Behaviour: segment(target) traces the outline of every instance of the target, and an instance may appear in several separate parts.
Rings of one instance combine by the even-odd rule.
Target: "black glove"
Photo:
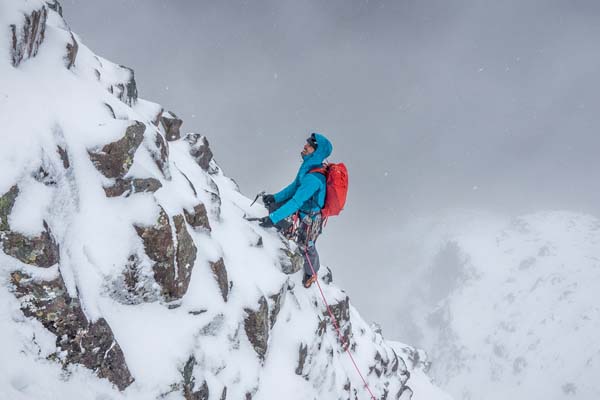
[[[268,216],[261,218],[259,224],[261,227],[266,228],[274,227],[275,226],[269,216]]]
[[[274,195],[268,194],[264,194],[262,197],[263,204],[266,206],[270,206],[269,205],[274,203],[275,201]]]

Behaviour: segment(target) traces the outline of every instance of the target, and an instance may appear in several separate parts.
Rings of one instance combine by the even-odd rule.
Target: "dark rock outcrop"
[[[197,249],[187,229],[183,215],[177,215],[173,217],[177,240],[176,260],[177,264],[177,283],[178,289],[177,293],[181,293],[181,298],[188,288],[197,253]]]
[[[141,122],[136,121],[135,123],[127,128],[124,137],[114,142],[108,144],[98,150],[88,151],[90,158],[98,170],[105,176],[109,178],[122,178],[129,170],[133,162],[135,153],[142,142],[146,126]]]
[[[117,178],[114,185],[103,188],[107,197],[115,197],[124,195],[127,197],[134,193],[151,192],[155,192],[163,186],[160,181],[154,178],[129,178],[123,179]]]
[[[261,360],[264,361],[267,350],[269,335],[269,322],[267,301],[263,295],[259,300],[259,305],[258,310],[254,310],[246,308],[244,310],[246,313],[246,317],[244,321],[244,326],[247,337]]]
[[[59,2],[58,0],[46,0],[46,4],[47,4],[49,8],[56,12],[62,17],[63,15],[63,10],[62,6]]]
[[[197,248],[187,230],[183,215],[174,216],[175,233],[177,238],[177,248],[175,248],[172,231],[168,216],[165,211],[161,208],[158,219],[155,225],[150,227],[135,226],[136,231],[143,241],[146,254],[151,260],[155,262],[152,268],[155,281],[160,285],[163,298],[168,302],[182,298],[188,288],[197,252]]]
[[[172,230],[169,221],[169,217],[161,207],[158,219],[155,225],[150,227],[135,226],[136,231],[143,241],[146,254],[154,263],[153,268],[154,278],[161,288],[161,293],[167,301],[180,298],[181,294],[177,289],[175,282],[175,250],[173,241]]]
[[[349,297],[346,296],[344,300],[330,305],[331,311],[337,322],[342,335],[342,340],[340,344],[343,346],[349,346],[352,333],[352,327],[350,319],[350,312]],[[332,324],[330,317],[327,311],[322,314],[326,319],[330,321],[329,324]],[[337,340],[340,340],[339,336]]]
[[[206,208],[203,203],[200,203],[194,207],[192,212],[188,212],[188,211],[184,209],[184,213],[186,221],[193,227],[202,229],[206,230],[210,232],[211,228],[208,217]]]
[[[47,329],[57,337],[56,345],[60,350],[54,358],[61,361],[65,367],[70,364],[80,364],[92,370],[101,378],[106,378],[121,390],[129,386],[134,380],[127,366],[121,349],[114,337],[111,329],[107,322],[102,318],[94,322],[89,321],[83,312],[78,299],[70,297],[61,276],[54,280],[37,282],[25,273],[16,271],[11,274],[11,282],[14,287],[16,297],[21,299],[21,310],[26,316],[35,318]]]
[[[181,371],[183,379],[182,385],[183,396],[185,400],[209,400],[209,389],[206,381],[204,381],[199,390],[195,390],[196,383],[193,374],[194,367],[198,364],[197,363],[194,356],[190,356],[184,367],[182,371]]]
[[[180,139],[181,137],[180,129],[183,123],[183,121],[176,116],[173,112],[168,112],[167,114],[162,116],[160,120],[165,131],[167,141],[172,141]]]
[[[299,347],[298,363],[295,372],[298,375],[303,375],[304,366],[306,362],[308,346],[306,344],[302,343],[301,343]],[[305,379],[307,379],[307,376],[305,376]]]
[[[68,169],[70,167],[70,163],[67,151],[63,147],[59,146],[57,146],[57,152],[58,152],[63,164],[64,169]]]
[[[66,45],[66,48],[67,52],[65,56],[65,64],[67,68],[67,69],[71,69],[75,64],[79,48],[79,45],[73,34],[71,32],[71,42]]]
[[[11,213],[15,203],[17,197],[19,193],[19,189],[17,185],[13,185],[0,199],[0,232],[9,231],[10,227],[8,221],[8,217]]]
[[[281,291],[273,295],[268,296],[272,303],[270,309],[270,328],[272,329],[274,325],[277,320],[277,318],[282,306],[286,288],[287,284],[281,287]]]
[[[149,147],[150,153],[155,163],[159,169],[165,179],[169,180],[171,179],[171,175],[168,162],[169,153],[169,149],[167,143],[159,131],[155,131],[154,146]]]
[[[189,143],[190,147],[190,154],[201,168],[205,171],[212,173],[216,172],[211,168],[210,162],[213,158],[213,154],[209,146],[208,139],[207,141],[206,137],[199,134],[194,134],[190,133],[185,136],[185,140]]]
[[[228,298],[229,288],[229,284],[227,272],[224,262],[223,258],[221,258],[215,262],[209,262],[211,269],[219,287],[222,296],[224,301],[227,302]]]
[[[24,61],[37,55],[39,48],[44,40],[48,10],[45,6],[40,9],[35,10],[23,16],[24,19],[21,25],[10,24],[11,36],[11,50],[12,66],[17,67]]]
[[[46,222],[44,220],[44,231],[38,236],[31,238],[19,233],[11,231],[5,232],[1,237],[3,250],[6,254],[16,258],[24,263],[45,268],[52,266],[59,262],[59,247],[54,238]]]
[[[289,275],[297,272],[302,269],[304,264],[304,260],[302,255],[299,250],[293,251],[291,250],[286,240],[285,242],[281,241],[284,247],[280,248],[279,253],[279,259],[281,267],[282,272]]]
[[[124,103],[129,106],[133,106],[137,101],[138,97],[137,84],[136,85],[134,70],[125,66],[121,65],[117,67],[120,68],[124,78],[121,82],[115,83],[108,86],[108,91]]]

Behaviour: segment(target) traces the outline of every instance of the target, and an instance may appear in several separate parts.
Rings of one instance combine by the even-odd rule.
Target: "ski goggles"
[[[317,141],[315,135],[315,133],[312,133],[310,137],[307,140],[308,144],[315,149],[317,149],[318,146]]]

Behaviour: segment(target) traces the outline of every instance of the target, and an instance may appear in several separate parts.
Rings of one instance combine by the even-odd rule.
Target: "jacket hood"
[[[313,168],[321,165],[324,161],[332,152],[333,147],[331,143],[324,135],[318,133],[314,133],[317,144],[317,149],[311,154],[303,158],[303,162],[298,173],[298,177],[301,177],[306,174],[309,170]]]

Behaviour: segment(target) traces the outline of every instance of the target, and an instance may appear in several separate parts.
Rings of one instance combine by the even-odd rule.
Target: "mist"
[[[599,138],[600,56],[598,48],[600,5],[597,1],[533,0],[485,1],[410,0],[394,1],[276,1],[106,0],[99,2],[63,0],[65,17],[84,42],[104,57],[135,69],[140,97],[157,102],[184,119],[183,131],[206,134],[219,164],[249,198],[261,190],[274,193],[292,180],[300,162],[299,153],[309,132],[321,132],[330,138],[335,148],[329,161],[346,163],[350,176],[350,190],[346,209],[339,217],[331,218],[318,244],[321,258],[367,319],[377,319],[390,339],[398,335],[397,324],[386,320],[386,306],[397,302],[394,277],[409,271],[416,258],[395,234],[415,218],[438,214],[450,209],[479,209],[506,215],[518,215],[540,210],[565,209],[600,216],[600,190],[597,182]]]

